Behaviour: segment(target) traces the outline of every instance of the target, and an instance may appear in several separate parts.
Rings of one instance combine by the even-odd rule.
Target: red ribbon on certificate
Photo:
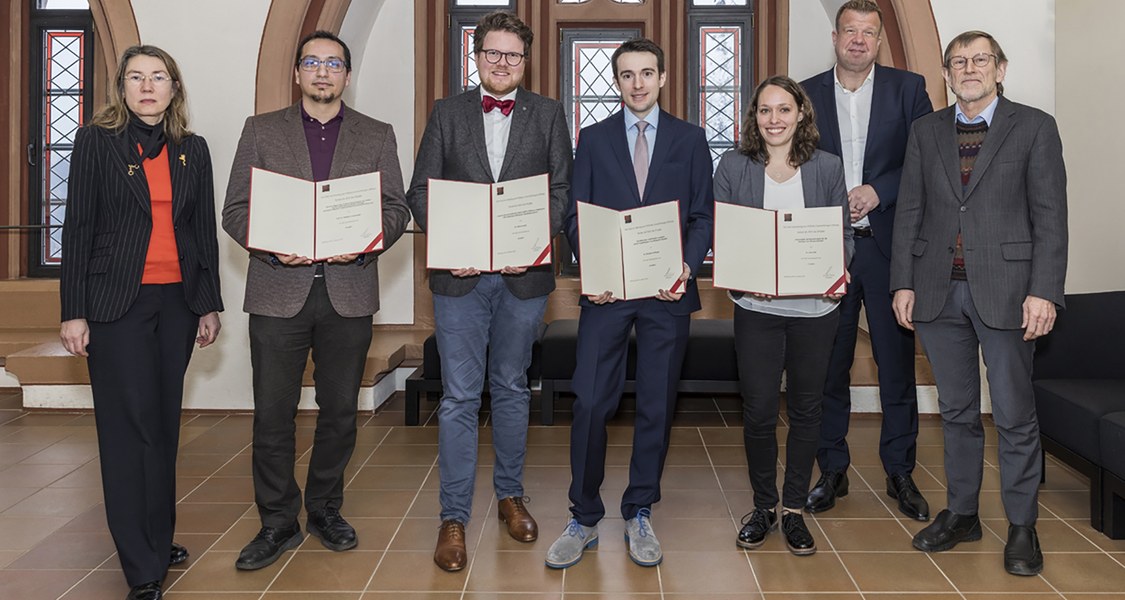
[[[845,293],[846,279],[846,275],[842,275],[835,283],[831,285],[824,295],[832,295],[836,294]]]
[[[375,250],[377,246],[379,246],[383,239],[383,234],[382,232],[362,251],[365,253]]]
[[[677,279],[674,283],[669,289],[669,293],[677,293],[680,287],[683,282],[683,280],[679,279]]]
[[[532,266],[541,266],[550,254],[551,245],[549,241],[547,245],[544,249],[534,262]]]

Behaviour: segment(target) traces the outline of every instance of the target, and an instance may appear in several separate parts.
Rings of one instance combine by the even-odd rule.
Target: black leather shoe
[[[159,600],[163,597],[161,585],[161,581],[154,581],[132,587],[125,600]]]
[[[837,498],[846,496],[848,492],[848,480],[846,472],[824,471],[809,494],[805,507],[808,512],[815,513],[826,511],[834,507]]]
[[[1035,528],[1023,526],[1009,525],[1008,540],[1005,547],[1004,556],[1004,565],[1007,572],[1014,575],[1027,576],[1035,576],[1043,571],[1043,557]]]
[[[802,514],[795,512],[783,512],[781,519],[781,527],[788,548],[794,555],[803,556],[814,554],[816,550],[815,542],[804,521]]]
[[[171,546],[169,562],[169,566],[172,566],[180,564],[186,561],[189,557],[189,551],[183,546],[174,542],[173,542]]]
[[[980,521],[977,515],[959,515],[947,510],[942,510],[931,524],[919,531],[913,538],[913,548],[926,552],[942,552],[952,548],[961,542],[976,541],[983,539]]]
[[[298,523],[294,522],[290,526],[283,529],[268,527],[262,527],[256,537],[242,549],[236,563],[236,568],[240,570],[255,570],[268,566],[277,560],[283,552],[298,547],[304,538]]]
[[[759,508],[755,508],[752,512],[744,516],[742,520],[743,525],[736,539],[737,546],[748,549],[754,549],[760,547],[765,541],[767,535],[777,527],[777,516],[775,511]]]
[[[322,510],[309,513],[306,528],[309,534],[319,538],[326,548],[336,551],[344,551],[354,548],[357,544],[357,537],[354,528],[344,520],[336,508],[326,508]]]
[[[910,474],[901,474],[888,477],[886,481],[888,497],[898,500],[899,511],[913,519],[920,521],[928,521],[930,517],[928,503],[919,491]]]

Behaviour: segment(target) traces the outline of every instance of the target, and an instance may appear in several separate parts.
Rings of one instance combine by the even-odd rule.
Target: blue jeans
[[[471,511],[477,460],[479,413],[487,359],[495,456],[494,487],[498,499],[523,495],[522,479],[526,448],[530,395],[526,374],[531,360],[531,350],[545,311],[547,296],[520,300],[510,292],[500,274],[483,274],[475,288],[464,296],[456,297],[434,294],[435,333],[441,361],[443,396],[438,410],[441,519],[468,523]]]

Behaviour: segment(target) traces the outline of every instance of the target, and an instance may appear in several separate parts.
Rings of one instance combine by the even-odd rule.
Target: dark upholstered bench
[[[1103,532],[1112,539],[1125,539],[1125,411],[1119,411],[1105,416],[1101,419],[1099,432],[1103,471],[1102,493],[1103,511]]]
[[[685,360],[677,390],[682,393],[732,394],[738,392],[738,376],[734,348],[733,322],[729,320],[693,319],[691,323]],[[543,425],[553,425],[555,404],[560,393],[573,391],[571,382],[575,368],[578,320],[555,320],[548,325],[541,341],[541,365],[540,418]],[[625,393],[635,392],[636,354],[635,333],[630,336],[627,359]]]
[[[1091,491],[1090,502],[1090,526],[1113,537],[1125,537],[1125,485],[1118,486],[1116,503],[1106,500],[1114,494],[1107,486],[1109,464],[1119,462],[1118,482],[1125,478],[1125,432],[1119,437],[1103,435],[1114,431],[1112,423],[1121,422],[1120,415],[1125,409],[1125,360],[1121,359],[1125,336],[1125,292],[1100,293],[1067,295],[1067,308],[1059,313],[1054,330],[1037,343],[1033,375],[1033,386],[1044,451],[1050,453],[1089,478]],[[1110,519],[1115,523],[1116,534],[1105,527]],[[1107,425],[1105,420],[1116,413],[1118,417]],[[1115,505],[1119,507],[1116,515],[1109,515]]]
[[[440,357],[435,335],[431,334],[423,343],[423,363],[405,382],[405,424],[409,426],[418,425],[420,420],[420,401],[423,393],[428,401],[440,402],[442,389]],[[547,325],[541,323],[538,336],[532,348],[532,360],[527,373],[529,385],[533,385],[539,378],[540,368],[539,364],[540,342]],[[486,369],[483,394],[487,395],[488,387],[488,377]]]

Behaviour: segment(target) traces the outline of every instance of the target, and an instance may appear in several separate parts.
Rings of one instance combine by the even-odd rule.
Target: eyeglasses
[[[522,53],[514,52],[503,52],[493,49],[481,51],[488,63],[493,64],[499,63],[502,56],[508,66],[519,66],[526,55]]]
[[[970,58],[962,56],[955,56],[950,58],[947,63],[948,68],[955,70],[963,70],[967,65],[970,59],[976,67],[981,68],[987,67],[992,60],[996,58],[996,54],[984,53],[980,53]]]
[[[151,75],[145,75],[138,73],[131,73],[124,76],[124,81],[130,85],[138,87],[142,85],[145,80],[150,81],[153,85],[158,87],[170,84],[173,80],[167,73],[155,73]]]
[[[299,66],[303,71],[312,72],[317,71],[322,64],[329,72],[336,73],[344,72],[346,66],[344,60],[339,58],[333,57],[321,59],[311,56],[306,56],[299,61]]]

